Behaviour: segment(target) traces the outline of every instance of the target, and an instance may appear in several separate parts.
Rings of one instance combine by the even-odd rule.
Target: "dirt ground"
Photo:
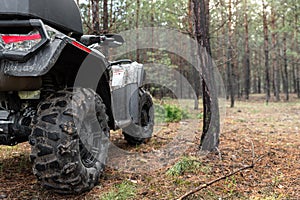
[[[237,101],[235,108],[227,107],[220,140],[219,152],[204,154],[197,151],[201,130],[201,120],[192,119],[184,120],[178,123],[161,124],[150,142],[138,147],[129,147],[123,139],[120,131],[113,134],[112,139],[115,145],[125,150],[125,156],[110,156],[109,165],[100,180],[100,184],[91,191],[80,195],[61,196],[47,191],[40,187],[32,173],[29,157],[30,148],[29,144],[21,144],[14,147],[0,146],[0,199],[176,199],[191,189],[228,174],[233,171],[250,164],[255,160],[255,165],[253,169],[248,169],[214,184],[188,197],[187,199],[263,199],[267,200],[280,199],[300,199],[300,101],[294,97],[288,102],[272,102],[266,105],[263,96],[253,95],[250,101]],[[170,175],[170,170],[174,169],[174,164],[179,162],[183,158],[191,159],[193,164],[186,170],[182,170],[178,175]],[[132,193],[126,195],[119,192],[122,184],[127,184]],[[131,155],[129,152],[136,153]]]

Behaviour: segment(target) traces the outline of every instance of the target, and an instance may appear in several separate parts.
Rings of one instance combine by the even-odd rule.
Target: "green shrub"
[[[156,104],[155,107],[155,118],[156,122],[179,122],[180,120],[189,118],[188,113],[180,108],[178,106],[169,104],[159,105]]]

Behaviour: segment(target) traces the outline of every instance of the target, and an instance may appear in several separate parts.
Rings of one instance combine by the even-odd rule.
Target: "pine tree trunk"
[[[209,0],[193,0],[193,8],[195,24],[195,35],[198,42],[201,47],[198,48],[198,60],[201,60],[201,63],[197,63],[202,67],[202,71],[203,103],[204,113],[203,126],[203,130],[200,145],[200,149],[204,151],[215,151],[219,144],[220,124],[219,108],[218,103],[218,98],[216,89],[216,85],[213,71],[214,69],[211,57],[211,53],[209,37]],[[204,49],[201,48],[204,47]]]
[[[136,5],[137,3],[136,10],[136,21],[135,28],[137,29],[136,48],[136,61],[139,62],[140,62],[140,58],[139,45],[139,33],[138,29],[139,27],[139,23],[140,7],[140,0],[136,0]]]
[[[300,68],[299,64],[297,67],[296,65],[296,77],[297,97],[300,98]],[[293,43],[298,44],[299,44],[298,39],[298,30],[295,30],[295,42]],[[295,22],[295,27],[297,27],[298,23],[298,12],[295,13],[295,17],[294,24]],[[295,52],[299,52],[299,45],[295,45],[295,50],[294,48]],[[295,11],[299,10],[298,9],[298,5],[296,3],[295,5]],[[296,58],[296,62],[300,62],[300,61],[299,57],[297,60]]]
[[[91,0],[92,4],[92,18],[93,32],[94,34],[99,35],[100,33],[100,28],[99,13],[99,0]]]
[[[245,95],[246,99],[249,99],[250,91],[251,87],[250,83],[251,85],[250,79],[251,81],[250,74],[251,76],[250,65],[250,55],[249,38],[249,33],[248,16],[248,9],[247,0],[245,0],[244,5],[245,6],[244,13],[245,11],[244,18],[245,38],[245,42],[244,47],[245,48],[244,63],[245,71],[244,82],[245,80],[244,85]]]
[[[300,98],[300,71],[299,66],[295,69],[297,69],[297,97]]]
[[[91,0],[88,0],[88,9],[87,24],[91,25],[89,27],[88,35],[89,34],[93,34],[92,26],[93,28],[93,26],[91,22],[92,22],[91,19],[91,9],[92,11],[91,6]]]
[[[276,52],[277,40],[275,31],[276,29],[276,25],[275,21],[276,15],[274,8],[273,7],[271,13],[271,17],[272,35],[272,43],[273,49],[274,49],[272,53],[272,57],[274,72],[274,93],[276,100],[276,101],[280,101],[280,84],[279,80],[280,76],[279,75],[279,71]]]
[[[256,52],[260,54],[257,54],[258,68],[257,72],[258,78],[258,94],[261,94],[262,92],[262,67],[263,67],[262,63],[262,59],[259,58],[259,55],[261,55],[261,52]]]
[[[227,72],[228,84],[228,88],[230,95],[230,106],[231,108],[234,107],[235,100],[235,96],[234,83],[233,85],[234,79],[234,69],[233,58],[232,40],[232,4],[231,0],[229,0],[228,7],[228,33],[227,54]]]
[[[103,18],[102,16],[103,22],[103,27],[102,34],[106,34],[109,33],[108,27],[109,23],[108,8],[108,0],[103,0]],[[109,55],[108,51],[109,51],[108,47],[104,46],[103,48],[102,46],[102,51],[105,56],[108,56]]]
[[[113,0],[111,0],[110,3],[110,12],[109,17],[110,15],[109,19],[110,17],[110,28],[108,29],[111,29],[113,27],[114,19],[113,15],[114,17],[113,13],[114,15],[113,7]]]
[[[284,68],[284,75],[285,79],[284,84],[285,100],[288,101],[289,99],[289,83],[288,68],[288,64],[287,60],[288,62],[287,55],[287,43],[286,39],[287,35],[286,32],[284,32],[283,37],[283,52]],[[285,17],[283,17],[283,27],[285,27]]]
[[[109,22],[108,7],[108,0],[103,0],[103,34],[107,34],[109,32],[108,28],[109,26]]]
[[[265,63],[265,80],[266,98],[266,102],[268,103],[270,99],[270,77],[269,60],[269,38],[268,34],[269,34],[267,18],[267,11],[266,13],[267,6],[264,0],[263,1],[263,18],[264,36],[264,45]]]
[[[193,85],[195,93],[194,105],[194,109],[197,110],[199,110],[199,106],[200,88],[200,83],[199,74],[196,68],[194,67],[193,66],[191,70],[193,81]],[[189,0],[188,3],[188,8],[189,26],[189,33],[192,38],[193,36],[193,13],[192,9],[193,3],[192,5],[192,0]],[[191,41],[191,54],[193,54],[194,54],[195,50],[194,48],[193,41]],[[193,59],[194,56],[192,55],[192,59]]]
[[[296,77],[297,93],[297,97],[300,98],[300,68],[299,64],[297,67],[296,65]],[[295,20],[294,18],[295,27],[299,26],[298,25],[298,21],[299,13],[297,12],[295,12]],[[298,35],[298,31],[296,28],[294,35],[295,33],[295,42],[293,43],[298,44],[299,44]],[[299,52],[299,45],[295,45],[294,47],[295,52]],[[297,11],[299,9],[298,4],[295,4],[294,10]],[[296,59],[296,62],[300,63],[300,59],[298,59],[300,58]]]
[[[296,62],[292,62],[291,67],[292,65],[292,81],[293,85],[292,83],[293,88],[290,90],[293,90],[294,93],[297,94],[297,73],[296,69],[297,67],[295,63]],[[292,39],[291,50],[295,51],[296,52],[297,52],[297,48],[296,50],[295,46],[298,45],[296,36],[297,31],[294,31],[292,35]],[[296,21],[298,20],[296,19],[295,19]],[[295,25],[297,25],[296,23]]]
[[[257,86],[258,76],[257,78],[258,71],[257,73],[258,69],[257,54],[256,50],[255,52],[254,50],[254,57],[252,66],[254,67],[253,70],[252,85],[252,89],[254,94],[258,93]]]
[[[294,93],[297,93],[297,81],[296,70],[296,66],[293,62],[292,67],[292,75],[293,85],[293,89]]]
[[[233,65],[231,60],[232,56],[232,49],[230,44],[226,44],[228,45],[227,50],[227,75],[228,85],[228,89],[230,96],[230,107],[232,108],[234,107],[235,99],[233,84]]]
[[[232,29],[232,34],[231,38],[232,46],[231,52],[232,68],[232,86],[234,93],[233,99],[235,100],[235,98],[236,94],[239,100],[242,97],[244,88],[243,83],[241,79],[243,78],[243,74],[240,72],[239,67],[239,60],[238,56],[234,56],[235,53],[234,53],[238,48],[238,37],[239,37],[237,29]],[[233,6],[237,6],[236,4]],[[237,3],[237,2],[238,1],[234,2]],[[231,18],[232,20],[232,17]],[[232,22],[231,23],[232,25]]]

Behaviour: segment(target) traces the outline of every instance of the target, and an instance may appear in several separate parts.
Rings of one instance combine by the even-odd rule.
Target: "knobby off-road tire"
[[[104,168],[109,144],[109,128],[107,122],[108,118],[105,111],[105,107],[99,95],[89,89],[71,89],[58,92],[52,95],[39,105],[37,116],[33,121],[33,128],[29,141],[32,146],[32,152],[30,157],[33,163],[33,172],[44,187],[58,193],[70,194],[73,193],[79,193],[89,190],[95,186],[98,182],[99,177]]]
[[[139,96],[140,94],[139,105],[139,113],[138,117],[139,121],[137,124],[132,124],[124,129],[123,130],[123,134],[126,141],[131,145],[139,145],[148,141],[149,141],[152,136],[154,124],[154,108],[152,98],[150,94],[141,90]]]

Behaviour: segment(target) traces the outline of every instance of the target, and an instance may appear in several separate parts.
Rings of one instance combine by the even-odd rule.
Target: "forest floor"
[[[32,173],[31,164],[29,160],[30,146],[26,144],[21,144],[14,147],[0,146],[0,199],[97,199],[101,200],[116,199],[176,199],[187,192],[194,188],[226,175],[245,166],[250,165],[255,161],[254,169],[248,169],[220,181],[190,196],[185,199],[263,199],[267,200],[280,199],[300,199],[300,101],[293,96],[289,102],[271,102],[267,106],[262,95],[253,95],[249,101],[237,101],[235,108],[226,107],[226,115],[222,124],[222,132],[220,138],[219,153],[204,154],[197,151],[201,129],[199,119],[188,119],[178,123],[162,124],[155,134],[151,141],[138,147],[129,147],[123,139],[120,132],[114,133],[112,139],[115,145],[135,154],[110,158],[109,165],[100,179],[100,184],[90,191],[80,195],[57,195],[42,189]],[[187,135],[191,136],[187,138],[181,137]]]

